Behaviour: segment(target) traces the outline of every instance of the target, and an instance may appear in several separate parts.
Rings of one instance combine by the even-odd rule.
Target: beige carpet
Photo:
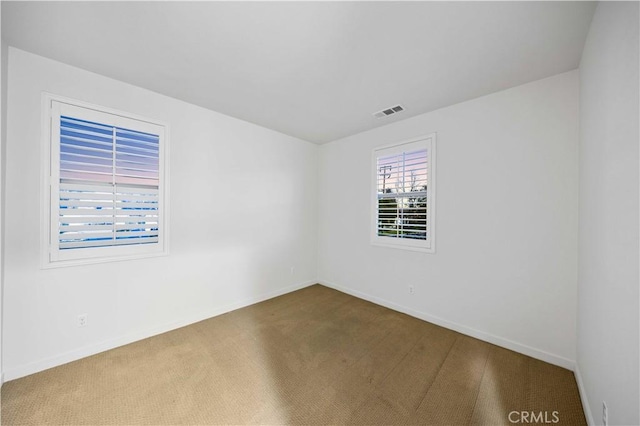
[[[574,377],[571,372],[416,319],[319,285],[315,285],[283,296],[157,336],[4,384],[1,397],[2,424],[92,424],[163,424],[377,424],[490,425],[509,424],[509,412],[514,420],[520,419],[520,412],[533,412],[537,421],[546,412],[548,421],[554,420],[553,411],[562,425],[586,425]]]

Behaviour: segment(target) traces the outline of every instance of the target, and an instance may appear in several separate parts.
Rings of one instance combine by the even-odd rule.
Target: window
[[[48,239],[46,243],[45,265],[84,263],[161,254],[166,251],[165,203],[164,196],[166,185],[164,171],[166,144],[165,126],[145,119],[134,118],[121,113],[49,96],[45,96],[45,107],[50,118],[47,128],[47,191]]]
[[[435,133],[421,138],[373,150],[373,214],[372,244],[429,252],[435,252],[434,237],[435,201]]]

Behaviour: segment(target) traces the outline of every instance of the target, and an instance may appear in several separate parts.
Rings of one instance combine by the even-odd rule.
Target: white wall
[[[577,362],[587,403],[585,408],[596,424],[602,424],[602,401],[608,402],[609,424],[639,424],[639,254],[639,108],[638,3],[601,2],[597,7],[583,53],[580,69],[581,76],[580,129],[580,192],[578,326]]]
[[[6,241],[4,309],[4,370],[7,380],[203,318],[315,280],[317,272],[316,250],[317,146],[279,133],[19,50],[10,48],[6,178]],[[45,270],[39,269],[41,153],[41,91],[53,93],[167,122],[170,126],[170,180],[171,194],[170,253],[168,257]],[[88,313],[88,327],[76,328],[76,317],[82,313]]]
[[[572,71],[422,115],[321,146],[319,162],[319,274],[321,282],[443,325],[569,368],[575,358],[577,259],[578,127],[578,71]],[[370,245],[371,153],[373,148],[437,131],[437,187],[436,254],[427,254]],[[415,294],[409,296],[407,286],[415,285]]]

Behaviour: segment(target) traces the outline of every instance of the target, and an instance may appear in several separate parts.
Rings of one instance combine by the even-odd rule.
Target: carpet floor
[[[96,425],[275,424],[326,425],[332,424],[439,425],[493,425],[523,423],[586,424],[574,376],[572,372],[411,317],[319,285],[313,286],[276,298],[4,384],[1,390],[1,424],[59,425],[74,424]]]

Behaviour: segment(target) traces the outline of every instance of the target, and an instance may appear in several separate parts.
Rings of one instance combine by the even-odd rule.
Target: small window
[[[122,114],[47,96],[45,103],[50,120],[48,128],[48,215],[48,239],[46,261],[47,265],[83,263],[160,254],[165,253],[166,245],[165,204],[164,195],[166,184],[164,171],[166,135],[164,125]]]
[[[421,138],[373,150],[373,214],[372,244],[434,253],[435,185],[435,133]]]

